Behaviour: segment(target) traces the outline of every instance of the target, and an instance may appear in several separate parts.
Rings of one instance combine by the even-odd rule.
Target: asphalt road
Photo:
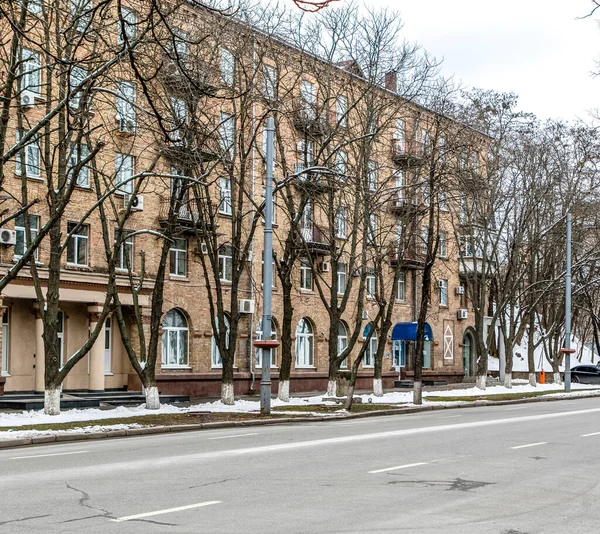
[[[396,532],[481,534],[600,533],[600,398],[565,401],[439,411],[338,422],[226,429],[30,447],[0,452],[0,533],[58,532],[63,533],[363,533]]]

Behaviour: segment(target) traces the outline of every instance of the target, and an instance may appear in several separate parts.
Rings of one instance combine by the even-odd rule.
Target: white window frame
[[[347,127],[348,100],[345,95],[338,95],[336,99],[336,119],[338,126],[343,127]]]
[[[401,302],[405,301],[406,297],[406,272],[402,271],[399,274],[396,285],[395,300]]]
[[[313,280],[312,269],[308,259],[301,259],[300,264],[300,289],[304,291],[313,291]]]
[[[341,320],[338,325],[337,346],[337,354],[339,357],[346,348],[347,348],[348,344],[348,335],[346,327]],[[348,368],[348,358],[346,357],[340,364],[340,368],[344,369]],[[343,328],[343,333],[341,332]]]
[[[225,215],[232,216],[232,188],[231,181],[230,177],[223,176],[219,178],[219,196],[220,194],[219,213]]]
[[[131,121],[131,133],[135,133],[137,127],[136,118],[136,85],[132,82],[124,80],[117,81],[116,112],[116,120],[120,122],[125,121]],[[120,125],[120,130],[129,131],[129,125],[126,124],[124,129]]]
[[[397,371],[401,368],[406,367],[406,341],[402,340],[392,340],[392,365]]]
[[[117,252],[117,262],[116,268],[119,270],[134,270],[134,238],[132,230],[122,230],[124,238]],[[114,233],[115,243],[116,245],[118,234],[118,228],[115,228]],[[126,258],[129,257],[129,266],[128,268]]]
[[[448,257],[448,234],[446,231],[442,231],[440,232],[439,233],[439,257],[445,259],[449,258]]]
[[[188,262],[188,241],[184,238],[174,238],[169,251],[169,272],[171,276],[182,277],[186,277],[188,274],[187,260]],[[183,266],[183,271],[179,270],[181,266]]]
[[[335,162],[336,172],[340,174],[341,178],[345,178],[347,174],[347,166],[348,156],[346,151],[338,150],[335,157]]]
[[[438,284],[439,294],[439,305],[447,307],[448,305],[448,280],[444,279],[438,280],[439,286]]]
[[[214,332],[211,338],[211,368],[222,368],[222,359],[216,340]],[[229,317],[225,314],[224,319],[226,330],[226,348],[229,348],[230,328],[230,321]],[[218,317],[215,318],[217,330],[217,335],[220,331],[219,322]]]
[[[296,330],[295,351],[295,369],[306,368],[314,368],[314,329],[312,323],[304,316],[298,323]],[[302,325],[307,325],[308,327],[307,331],[300,330]]]
[[[175,308],[166,313],[168,314],[172,312],[179,314],[183,319],[185,326],[165,326],[166,315],[162,325],[161,354],[161,366],[163,369],[182,368],[189,368],[189,325],[185,316],[182,312]],[[176,355],[176,362],[169,362],[171,342],[172,337],[175,337]]]
[[[37,15],[42,13],[42,4],[41,0],[29,0],[27,4],[27,10],[32,14]],[[21,2],[22,5],[25,2]]]
[[[27,145],[22,148],[16,155],[15,174],[19,177],[22,173],[24,159],[25,177],[33,179],[41,179],[41,159],[40,136],[34,136]],[[16,142],[20,143],[21,138],[26,132],[17,129],[16,134]]]
[[[81,144],[72,143],[69,148],[68,166],[67,173],[69,182],[72,178],[72,171],[78,164],[80,162],[89,156],[89,150],[86,144],[79,143]],[[79,187],[89,189],[90,187],[90,167],[86,164],[80,168],[77,176],[76,185]]]
[[[376,275],[374,274],[367,274],[366,279],[365,285],[366,293],[367,298],[375,298],[376,294]]]
[[[223,282],[232,282],[233,274],[233,260],[232,253],[230,245],[224,245],[219,248],[218,253],[219,275],[219,279]]]
[[[92,0],[70,0],[70,8],[71,18],[76,20],[75,30],[82,32],[86,30],[92,18],[92,13],[91,11],[93,7]]]
[[[14,259],[16,260],[20,259],[25,252],[28,246],[26,237],[25,220],[26,214],[21,214],[15,218],[15,224],[14,229],[17,235],[17,242],[14,247]],[[30,232],[32,241],[35,241],[38,232],[40,228],[40,217],[35,215],[29,215],[30,227]],[[36,248],[33,253],[33,257],[37,262],[39,248]],[[23,247],[22,254],[19,254],[18,248],[22,242]],[[18,224],[21,222],[22,217],[22,224]]]
[[[315,85],[311,82],[307,80],[302,80],[300,86],[300,93],[302,105],[302,109],[305,119],[310,120],[316,120],[316,92]]]
[[[227,113],[221,112],[220,116],[219,133],[219,139],[221,150],[231,156],[233,152],[235,143],[235,125],[234,116]]]
[[[80,66],[76,65],[71,68],[69,79],[69,90],[72,95],[70,101],[71,108],[78,109],[80,108],[81,93],[82,95],[83,88],[80,88],[78,92],[74,93],[76,87],[77,87],[86,79],[88,75],[88,70]]]
[[[85,267],[89,266],[89,242],[90,226],[86,224],[83,224],[78,227],[77,233],[71,235],[67,248],[67,265],[81,267]],[[78,222],[67,222],[67,233],[70,233],[74,227],[78,225]],[[85,260],[82,264],[79,260],[79,256],[82,249],[85,256]]]
[[[277,96],[277,72],[276,68],[272,66],[267,64],[263,64],[263,96],[270,100],[275,100]]]
[[[171,138],[176,142],[181,142],[183,139],[185,134],[185,130],[188,120],[188,109],[187,104],[184,99],[174,96],[170,96],[170,104],[173,120],[173,132],[171,132]]]
[[[131,155],[119,153],[115,153],[115,185],[122,185],[116,190],[116,194],[132,194],[134,187],[133,180],[129,180],[135,173],[135,157]]]
[[[221,48],[220,65],[220,69],[221,81],[228,86],[233,86],[235,77],[235,60],[234,55],[231,51],[224,47]]]
[[[337,281],[338,287],[337,291],[338,295],[342,295],[346,292],[347,276],[347,265],[344,263],[338,263],[337,268]]]
[[[377,163],[374,161],[368,161],[368,188],[370,192],[374,192],[377,190],[378,178],[378,174]]]
[[[20,65],[20,91],[27,90],[33,92],[38,97],[41,95],[42,57],[40,53],[26,48],[21,48],[22,61]]]
[[[118,33],[118,44],[120,45],[124,44],[125,40],[124,37],[126,36],[128,41],[130,42],[135,39],[137,31],[137,27],[138,19],[137,13],[133,10],[129,8],[122,6],[121,9],[121,17],[124,23],[125,29],[125,35],[123,35],[122,28],[121,24],[119,22]]]
[[[372,212],[369,216],[368,227],[368,231],[367,240],[368,244],[374,244],[376,240],[377,228],[377,215]]]
[[[336,238],[343,239],[347,239],[347,211],[345,206],[339,206],[336,211],[335,224],[336,234]]]
[[[374,330],[373,334],[368,342],[367,348],[364,354],[362,364],[363,368],[373,368],[375,361],[375,357],[377,350],[378,344],[378,340],[376,332]],[[373,326],[369,324],[365,329],[363,333],[364,340],[365,344],[368,336],[369,331],[371,331],[366,328],[373,328]]]

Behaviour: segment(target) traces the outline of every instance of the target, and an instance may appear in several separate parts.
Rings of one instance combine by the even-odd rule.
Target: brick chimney
[[[391,91],[396,92],[397,92],[397,72],[395,71],[391,71],[385,74],[385,88]]]

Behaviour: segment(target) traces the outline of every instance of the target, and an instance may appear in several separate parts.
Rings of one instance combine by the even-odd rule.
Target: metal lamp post
[[[571,348],[571,270],[571,251],[572,247],[571,232],[571,213],[567,213],[566,218],[566,270],[565,281],[566,285],[565,292],[565,341],[564,346],[561,350],[565,357],[564,362],[565,367],[564,380],[564,388],[565,392],[570,392],[571,387],[570,355],[576,351]]]
[[[266,143],[266,181],[265,185],[264,236],[263,303],[262,329],[262,339],[254,342],[255,347],[262,350],[262,369],[260,387],[260,408],[261,414],[270,414],[271,406],[271,380],[270,376],[271,358],[271,353],[280,343],[275,340],[271,340],[272,310],[272,279],[273,275],[272,262],[272,236],[273,232],[272,225],[273,206],[272,191],[274,159],[274,118],[268,118],[266,130],[267,134]]]

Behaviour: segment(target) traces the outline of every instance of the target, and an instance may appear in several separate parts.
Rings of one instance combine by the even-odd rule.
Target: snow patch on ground
[[[114,425],[94,425],[75,429],[61,430],[11,430],[4,432],[0,432],[0,439],[8,439],[29,438],[41,436],[90,433],[103,432],[118,430],[137,428],[141,428],[144,425],[134,424],[118,424]]]

